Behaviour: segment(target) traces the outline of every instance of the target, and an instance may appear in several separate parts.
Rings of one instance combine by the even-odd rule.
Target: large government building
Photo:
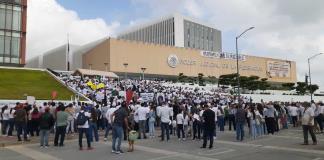
[[[27,6],[27,0],[0,0],[0,66],[25,66],[26,38],[26,28]]]
[[[55,70],[75,70],[79,68],[114,72],[122,76],[127,72],[129,76],[139,77],[144,70],[146,77],[174,77],[182,73],[187,76],[197,77],[198,73],[202,73],[206,76],[212,76],[219,77],[220,75],[236,73],[236,54],[230,53],[222,52],[221,47],[221,32],[208,25],[201,24],[191,19],[183,17],[179,15],[175,15],[144,25],[139,26],[119,34],[117,38],[107,38],[98,40],[82,46],[70,45],[63,45],[49,51],[38,57],[33,58],[27,63],[27,67],[48,68]],[[268,78],[269,81],[282,83],[291,82],[296,82],[296,64],[292,61],[261,57],[239,54],[239,64],[240,74],[246,76],[255,75],[264,78]],[[69,47],[69,54],[67,52]]]

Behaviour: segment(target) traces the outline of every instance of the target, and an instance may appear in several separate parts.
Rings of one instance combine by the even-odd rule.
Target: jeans
[[[49,134],[49,130],[45,130],[41,129],[40,132],[40,146],[49,146],[48,141]]]
[[[93,135],[95,137],[95,141],[98,142],[99,141],[99,137],[98,132],[97,123],[91,122],[89,123],[90,125],[89,131],[90,141],[93,142]]]
[[[22,122],[17,122],[19,123],[16,123],[17,134],[18,140],[21,140],[21,137],[20,137],[23,132],[23,136],[26,141],[27,139],[27,128],[26,123]]]
[[[32,119],[30,122],[30,128],[31,126],[30,131],[31,136],[34,136],[34,132],[36,132],[36,136],[39,136],[39,130],[40,132],[39,125],[39,120],[37,119]]]
[[[250,120],[251,125],[250,123],[251,128],[250,126],[251,132],[251,139],[256,139],[257,135],[257,129],[256,120]]]
[[[145,139],[146,137],[146,132],[145,134],[146,130],[146,120],[140,120],[139,123],[139,138],[141,138],[141,137],[142,132]]]
[[[154,128],[155,121],[149,121],[149,136],[153,137],[155,134],[155,126]]]
[[[62,146],[64,145],[64,141],[66,132],[66,126],[57,126],[56,129],[54,141],[54,145],[57,146],[57,145]],[[59,138],[60,138],[60,142],[58,143]]]
[[[308,144],[308,132],[310,133],[313,143],[316,143],[317,141],[316,137],[314,133],[313,126],[307,125],[303,125],[302,128],[303,128],[304,142],[306,144]]]
[[[106,126],[104,138],[107,138],[109,133],[109,130],[112,130],[112,125],[111,124],[107,122],[107,126]]]
[[[69,133],[70,130],[72,134],[73,132],[74,134],[74,119],[72,120],[68,120],[67,123],[68,121],[66,129],[66,133]]]
[[[244,137],[244,122],[236,122],[236,139],[239,141],[243,141]]]
[[[182,134],[182,138],[185,138],[184,129],[183,124],[177,124],[177,135],[179,139],[180,137],[180,131]]]
[[[257,136],[261,136],[264,135],[263,130],[263,125],[261,122],[260,124],[256,124],[256,128]]]
[[[78,128],[79,134],[79,147],[81,148],[84,146],[82,144],[83,134],[85,134],[87,142],[88,147],[90,148],[91,146],[90,138],[89,133],[89,128]]]
[[[297,123],[297,116],[292,116],[292,120],[293,126],[294,127],[298,126],[296,125]]]
[[[12,134],[14,127],[14,119],[12,118],[10,119],[9,120],[9,125],[8,136],[12,136],[14,134]]]
[[[203,147],[206,147],[207,143],[207,139],[211,140],[210,141],[210,143],[209,147],[211,148],[213,147],[213,143],[214,139],[213,138],[214,132],[214,128],[212,128],[204,127],[203,138]]]
[[[200,139],[201,137],[200,138],[201,129],[201,125],[199,121],[194,121],[193,124],[193,139],[197,139],[196,138]],[[198,136],[197,138],[197,134],[198,132]]]
[[[321,114],[319,114],[319,115],[315,117],[315,119],[318,124],[320,128],[320,131],[323,132],[323,117],[322,119],[323,115]]]
[[[220,131],[224,131],[224,129],[225,121],[224,116],[218,116],[217,118],[219,127],[220,129]]]
[[[165,133],[168,141],[170,139],[169,124],[170,123],[167,123],[161,122],[161,126],[162,134],[161,138],[162,142],[164,139]]]
[[[229,128],[230,132],[232,129],[232,125],[233,123],[234,132],[236,130],[235,117],[235,115],[233,114],[229,114]]]
[[[116,151],[120,151],[122,136],[123,138],[123,128],[122,126],[114,125],[112,127],[112,150]],[[116,146],[116,140],[117,142],[117,149]],[[118,138],[118,142],[117,140]]]
[[[6,135],[7,134],[7,130],[9,126],[9,120],[3,120],[2,123],[2,135]]]

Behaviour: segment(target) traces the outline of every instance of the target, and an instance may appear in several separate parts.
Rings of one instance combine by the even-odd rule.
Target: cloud
[[[114,35],[116,30],[120,26],[120,22],[112,22],[108,25],[102,18],[90,19],[80,19],[77,13],[71,10],[68,10],[63,7],[54,0],[28,0],[28,9],[27,16],[28,20],[27,27],[27,60],[31,58],[41,54],[50,49],[54,48],[67,42],[67,34],[69,34],[70,39],[70,43],[78,45],[84,44],[101,38]]]
[[[222,31],[223,41],[230,42],[234,37],[245,29],[251,26],[255,26],[255,29],[249,32],[240,39],[240,48],[241,52],[255,55],[262,56],[285,59],[296,61],[297,65],[297,75],[299,81],[304,81],[304,76],[308,71],[307,58],[320,52],[324,52],[324,33],[323,29],[324,25],[324,11],[322,8],[324,1],[320,0],[307,1],[303,0],[275,0],[271,1],[265,0],[228,0],[224,1],[208,0],[197,0],[177,1],[177,4],[162,3],[156,0],[141,0],[140,6],[147,4],[149,10],[145,11],[150,15],[157,15],[163,12],[156,10],[157,6],[164,8],[172,8],[171,12],[179,12],[191,17],[198,18],[211,24]],[[319,84],[324,91],[324,77],[322,76],[324,65],[324,54],[312,60],[311,66],[312,68],[312,79],[313,83]],[[235,52],[235,44],[224,44],[233,48],[227,47],[225,51]],[[183,6],[176,8],[173,6]]]

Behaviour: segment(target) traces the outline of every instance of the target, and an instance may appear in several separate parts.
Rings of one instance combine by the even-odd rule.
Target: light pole
[[[142,72],[142,80],[144,80],[144,73],[147,68],[143,67],[141,68]]]
[[[309,78],[309,86],[310,88],[312,84],[311,79],[311,71],[310,64],[310,60],[324,53],[319,53],[317,54],[316,54],[308,58],[308,70],[309,74],[308,72],[309,76],[308,74]],[[313,99],[313,93],[311,92],[311,88],[308,89],[310,89],[311,97],[311,103]]]
[[[239,35],[236,37],[236,61],[237,77],[237,91],[238,103],[241,103],[239,102],[240,100],[240,82],[239,67],[239,61],[238,46],[238,39],[244,34],[248,31],[254,29],[254,27],[251,27],[249,28],[244,31]]]
[[[123,63],[123,64],[125,68],[125,79],[127,79],[127,69],[128,63]]]

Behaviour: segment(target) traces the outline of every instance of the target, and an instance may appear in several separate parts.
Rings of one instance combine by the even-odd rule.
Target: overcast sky
[[[114,36],[122,30],[133,25],[145,22],[158,17],[168,15],[176,12],[191,17],[204,21],[214,26],[222,31],[223,51],[230,52],[235,52],[235,36],[250,26],[254,26],[255,28],[242,37],[239,42],[239,48],[241,53],[245,54],[292,60],[297,62],[297,76],[299,81],[304,81],[304,76],[308,71],[307,58],[320,52],[324,52],[324,1],[320,0],[220,0],[90,0],[28,0],[27,46],[27,59],[31,58],[59,45],[66,43],[67,39],[67,33],[69,33],[71,43],[81,45],[108,36]],[[312,60],[312,79],[313,83],[319,84],[324,92],[324,54]]]

